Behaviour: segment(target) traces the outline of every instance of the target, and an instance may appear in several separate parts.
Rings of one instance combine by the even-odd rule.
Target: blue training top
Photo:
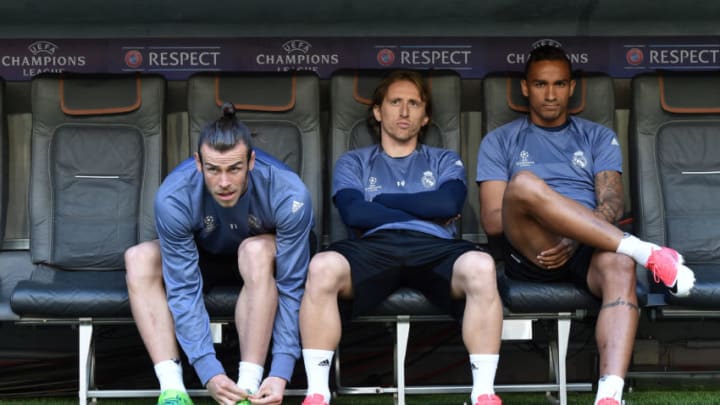
[[[567,124],[557,128],[544,128],[534,125],[529,118],[519,118],[490,132],[482,141],[478,153],[477,174],[476,181],[496,180],[509,181],[518,171],[529,170],[542,179],[555,191],[592,209],[596,207],[595,184],[595,176],[602,171],[613,171],[622,172],[622,156],[619,143],[614,132],[602,125],[577,117],[571,116]]]
[[[463,164],[458,154],[450,150],[421,145],[406,157],[394,158],[386,154],[379,144],[345,152],[336,163],[333,181],[333,198],[344,222],[349,227],[362,230],[364,236],[381,229],[392,229],[417,231],[443,238],[453,238],[456,232],[454,222],[448,220],[461,212],[466,194],[466,176]],[[346,199],[349,192],[356,198]]]
[[[162,258],[163,272],[169,306],[174,318],[177,338],[204,386],[212,376],[225,373],[216,356],[209,328],[209,317],[203,301],[202,278],[198,265],[198,244],[204,251],[221,255],[236,255],[240,242],[247,237],[272,232],[276,237],[275,275],[279,296],[279,303],[273,329],[272,365],[269,375],[290,380],[296,360],[300,357],[298,314],[309,261],[309,235],[313,226],[313,212],[309,193],[299,177],[282,163],[255,148],[256,156],[253,170],[249,172],[248,188],[234,207],[224,208],[217,204],[205,187],[203,174],[197,170],[194,158],[187,159],[171,172],[163,182],[156,196],[154,208]]]

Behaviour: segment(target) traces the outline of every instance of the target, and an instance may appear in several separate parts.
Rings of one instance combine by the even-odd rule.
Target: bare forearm
[[[599,173],[596,177],[596,193],[597,205],[594,211],[596,216],[610,223],[614,224],[622,217],[624,205],[623,198],[623,189],[620,174],[616,172],[607,171]]]

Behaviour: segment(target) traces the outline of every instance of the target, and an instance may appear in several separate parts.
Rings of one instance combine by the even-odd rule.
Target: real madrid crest
[[[424,187],[427,188],[431,188],[435,186],[436,181],[432,172],[430,171],[425,171],[423,174],[421,181]]]
[[[585,156],[584,155],[583,151],[577,151],[573,154],[572,163],[574,166],[581,168],[585,168],[587,165],[587,160]]]

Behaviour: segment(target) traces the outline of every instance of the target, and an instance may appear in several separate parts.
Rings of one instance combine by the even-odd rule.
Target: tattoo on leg
[[[635,304],[631,302],[625,301],[620,298],[617,298],[616,300],[603,305],[602,304],[601,310],[603,309],[620,306],[624,305],[630,307],[630,308],[635,310],[640,311],[640,308]]]

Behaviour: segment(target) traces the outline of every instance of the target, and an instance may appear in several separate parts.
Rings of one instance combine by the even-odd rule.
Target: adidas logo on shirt
[[[292,213],[296,213],[299,210],[304,206],[304,203],[297,201],[293,200],[292,207],[291,209]]]

